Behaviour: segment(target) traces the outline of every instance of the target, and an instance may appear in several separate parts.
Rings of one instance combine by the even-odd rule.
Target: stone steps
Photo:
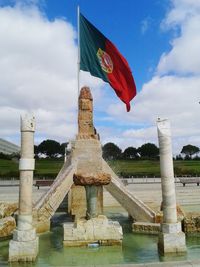
[[[105,186],[105,187],[110,194],[119,202],[136,221],[150,222],[154,222],[155,221],[155,217],[156,215],[154,211],[145,204],[141,200],[136,197],[127,189],[105,161],[103,161],[103,168],[105,173],[110,173],[112,178],[111,182],[110,184]]]
[[[66,195],[69,191],[73,183],[73,175],[75,171],[75,167],[71,163],[69,159],[63,166],[49,190],[37,201],[34,207],[35,212],[36,211],[37,215],[37,219],[41,221],[45,221],[50,220],[50,219],[54,214],[60,205]]]

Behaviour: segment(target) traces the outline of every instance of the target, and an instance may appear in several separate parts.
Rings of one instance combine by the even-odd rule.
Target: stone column
[[[19,207],[17,228],[13,234],[13,240],[10,241],[9,246],[9,261],[33,261],[36,259],[38,251],[38,238],[36,235],[36,230],[32,226],[32,193],[33,175],[33,171],[35,167],[34,152],[34,140],[35,122],[35,118],[32,116],[26,115],[23,117],[21,117],[21,156],[19,164],[20,177],[19,200]]]
[[[86,195],[87,207],[87,211],[86,215],[87,219],[91,219],[92,218],[97,217],[98,213],[97,202],[97,197],[98,187],[94,185],[85,185]]]
[[[161,231],[159,235],[158,248],[161,254],[186,252],[185,234],[181,231],[181,223],[177,221],[176,198],[174,178],[173,163],[170,125],[169,120],[165,119],[158,119],[157,122],[158,137],[160,153],[160,164],[161,180],[162,190],[163,212],[163,222],[161,226]]]

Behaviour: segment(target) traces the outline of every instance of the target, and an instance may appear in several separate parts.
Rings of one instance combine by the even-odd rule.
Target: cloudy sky
[[[19,144],[19,115],[28,112],[34,113],[37,123],[35,138],[36,143],[48,138],[63,142],[74,138],[77,130],[77,25],[76,10],[78,3],[83,14],[115,44],[128,61],[132,70],[137,87],[137,95],[131,103],[131,110],[128,114],[124,104],[120,102],[111,88],[99,79],[92,77],[87,73],[81,72],[81,85],[87,85],[91,87],[94,99],[95,125],[101,137],[102,143],[110,141],[117,144],[123,149],[129,146],[137,147],[147,142],[157,143],[156,122],[157,117],[170,118],[172,130],[174,154],[178,154],[183,146],[189,144],[200,146],[200,35],[200,0],[162,0],[120,1],[112,0],[108,1],[76,0],[69,1],[65,0],[56,1],[52,0],[34,0],[14,1],[0,0],[0,129],[0,137]]]

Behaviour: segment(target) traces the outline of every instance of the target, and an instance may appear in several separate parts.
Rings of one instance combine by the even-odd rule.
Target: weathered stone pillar
[[[181,223],[177,221],[176,198],[174,178],[173,163],[172,152],[171,139],[170,122],[166,119],[158,119],[157,124],[158,135],[160,154],[160,164],[161,180],[162,190],[163,212],[163,222],[161,226],[161,231],[159,235],[158,247],[160,254],[186,252],[185,235],[181,229]]]
[[[35,167],[34,152],[34,141],[35,121],[35,117],[27,115],[21,118],[21,156],[19,164],[20,178],[19,201],[19,208],[17,228],[13,234],[13,240],[10,241],[9,246],[9,261],[33,261],[36,259],[38,251],[38,238],[36,235],[36,230],[32,226],[32,193],[33,175],[33,171]]]

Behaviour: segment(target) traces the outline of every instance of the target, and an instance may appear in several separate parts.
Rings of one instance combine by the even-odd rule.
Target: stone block
[[[72,161],[75,160],[73,159],[78,160],[77,169],[77,173],[98,173],[102,172],[102,152],[101,145],[99,141],[94,139],[84,139],[82,140],[76,140],[73,147],[72,152]]]
[[[160,230],[160,223],[156,223],[140,222],[136,222],[132,224],[132,230],[134,233],[151,234],[159,234]]]
[[[163,233],[169,233],[173,234],[174,233],[178,233],[182,231],[181,227],[181,223],[179,222],[175,223],[163,223],[161,224],[161,228]]]
[[[71,189],[70,195],[69,196],[70,200],[67,200],[70,202],[70,206],[69,211],[71,214],[71,215],[75,216],[75,220],[82,218],[86,216],[86,197],[85,188],[82,186],[77,186],[73,185]]]
[[[13,233],[13,240],[21,242],[22,241],[30,241],[35,240],[36,236],[36,230],[33,228],[34,229],[21,231],[16,229],[15,229]]]
[[[183,232],[175,233],[162,233],[162,231],[159,235],[158,246],[159,253],[163,255],[168,254],[181,254],[186,252],[186,246],[185,235]]]
[[[98,242],[99,244],[104,245],[112,245],[121,244],[122,242],[123,235],[122,228],[118,222],[114,222],[107,219],[106,216],[100,215],[98,217],[90,219],[90,220],[81,219],[77,221],[77,222],[73,224],[71,223],[67,223],[63,224],[64,232],[64,240],[63,242],[65,246],[84,246],[90,243]]]
[[[9,261],[12,262],[28,262],[35,261],[36,258],[38,253],[39,241],[38,237],[36,237],[35,240],[24,242],[22,241],[18,242],[20,241],[11,240],[9,244]]]

